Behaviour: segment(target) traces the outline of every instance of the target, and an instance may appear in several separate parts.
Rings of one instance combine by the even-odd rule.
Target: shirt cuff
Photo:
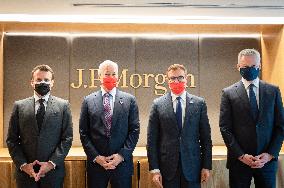
[[[22,167],[26,165],[28,163],[25,163],[20,166],[20,170],[22,171]]]
[[[51,161],[47,161],[49,162],[53,165],[53,169],[57,168],[56,167],[56,164],[53,162]]]
[[[158,169],[154,169],[149,172],[151,173],[160,173],[160,170]]]

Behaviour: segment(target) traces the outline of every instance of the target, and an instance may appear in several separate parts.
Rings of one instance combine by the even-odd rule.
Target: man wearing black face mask
[[[240,81],[224,89],[223,90],[220,109],[220,118],[219,125],[223,138],[228,150],[227,161],[227,167],[229,170],[229,182],[231,188],[249,188],[253,177],[256,188],[272,188],[276,186],[277,159],[280,151],[284,136],[284,114],[281,94],[279,88],[258,79],[258,77],[261,66],[260,61],[260,56],[259,52],[253,49],[244,49],[239,53],[237,66],[242,78]]]
[[[41,188],[46,187],[59,188],[63,186],[64,172],[64,160],[71,146],[73,137],[71,113],[69,107],[69,103],[65,100],[50,95],[50,91],[54,83],[54,74],[51,68],[46,65],[38,65],[32,70],[31,79],[31,85],[34,90],[34,96],[22,100],[16,101],[13,110],[10,120],[8,133],[6,142],[11,156],[16,167],[16,182],[18,188]]]

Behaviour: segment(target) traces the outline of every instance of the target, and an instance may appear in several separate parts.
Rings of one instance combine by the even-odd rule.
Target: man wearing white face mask
[[[227,160],[227,167],[229,170],[229,182],[231,188],[249,188],[251,183],[252,178],[254,178],[255,188],[272,188],[276,187],[276,182],[277,160],[280,151],[284,136],[284,114],[282,100],[280,91],[278,87],[260,80],[258,76],[261,67],[260,58],[260,53],[254,49],[244,49],[239,54],[237,67],[242,77],[240,81],[224,89],[223,90],[220,108],[220,119],[219,124],[222,135],[228,151]]]
[[[187,72],[184,66],[179,64],[173,64],[168,68],[167,73],[168,84],[171,91],[163,96],[154,100],[150,114],[148,127],[147,144],[147,152],[149,164],[149,169],[153,176],[152,180],[157,187],[172,188],[201,188],[201,182],[207,182],[211,173],[209,171],[212,167],[212,146],[210,126],[207,114],[207,109],[205,101],[201,98],[188,93],[185,89],[187,81]]]
[[[50,91],[54,83],[54,74],[52,69],[46,65],[38,65],[32,70],[31,79],[31,85],[34,90],[34,96],[21,100],[15,102],[12,114],[10,120],[9,128],[6,142],[11,156],[16,167],[16,182],[18,188],[42,188],[46,187],[59,188],[63,186],[64,172],[64,160],[71,146],[73,137],[71,113],[69,107],[69,103],[65,100],[50,95]]]

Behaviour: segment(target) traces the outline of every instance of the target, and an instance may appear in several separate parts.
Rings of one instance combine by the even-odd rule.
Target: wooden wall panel
[[[262,38],[261,42],[262,50],[262,65],[263,79],[280,87],[282,95],[283,97],[284,91],[284,38],[284,32],[283,26],[284,25],[271,28],[267,28],[265,27],[262,32]]]
[[[3,35],[4,37],[3,31],[3,27],[1,23],[0,26],[0,147],[3,147],[4,128],[3,124],[4,120],[3,103],[3,98],[4,86],[3,88],[4,83],[3,78],[4,78],[3,71]]]
[[[64,188],[82,188],[86,187],[86,171],[85,173],[86,165],[86,161],[65,161],[66,175],[65,173],[64,184]]]

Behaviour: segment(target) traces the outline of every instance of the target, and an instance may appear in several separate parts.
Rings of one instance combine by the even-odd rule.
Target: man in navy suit
[[[167,73],[168,84],[171,91],[165,95],[154,100],[150,114],[148,127],[147,144],[147,152],[149,164],[149,169],[153,176],[153,181],[158,187],[173,188],[200,188],[200,182],[204,182],[208,180],[210,174],[209,171],[212,167],[212,146],[210,126],[207,114],[207,108],[204,99],[190,94],[185,91],[187,80],[187,72],[184,66],[179,64],[174,64],[169,67]]]
[[[224,89],[223,90],[220,109],[220,120],[219,125],[223,138],[228,150],[227,159],[227,167],[229,170],[229,182],[231,188],[249,188],[251,183],[253,177],[257,188],[272,188],[276,186],[277,158],[279,154],[283,140],[284,134],[284,116],[283,107],[280,90],[275,86],[259,80],[258,75],[261,67],[260,60],[260,56],[259,52],[253,49],[244,49],[239,54],[237,67],[242,77],[240,81]]]
[[[110,180],[112,188],[131,188],[131,177],[133,173],[133,158],[132,154],[138,140],[139,134],[139,119],[138,108],[135,97],[127,93],[121,91],[116,88],[116,83],[118,79],[118,64],[109,60],[107,60],[99,65],[99,74],[101,81],[101,90],[93,93],[85,97],[82,105],[79,125],[80,133],[80,138],[85,152],[87,156],[87,164],[88,186],[90,188],[106,188]]]

